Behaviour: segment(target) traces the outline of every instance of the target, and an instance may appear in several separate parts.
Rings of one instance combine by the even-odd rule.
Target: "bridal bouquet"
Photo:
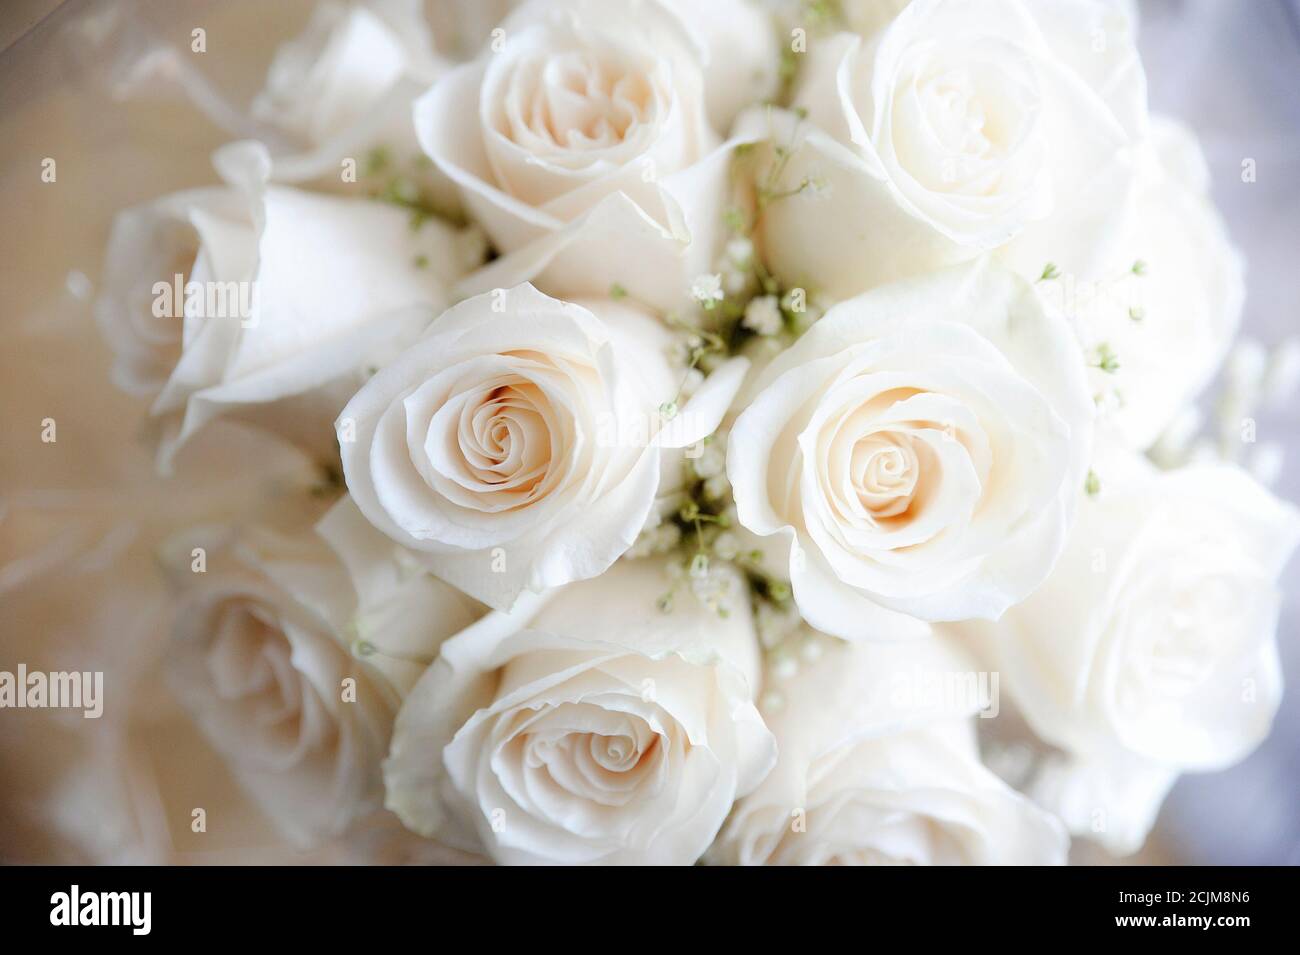
[[[1177,776],[1231,765],[1263,740],[1280,702],[1276,579],[1300,537],[1300,513],[1264,489],[1269,454],[1254,454],[1253,407],[1300,375],[1296,349],[1236,353],[1215,445],[1188,416],[1234,344],[1244,269],[1208,197],[1207,167],[1189,130],[1148,112],[1134,8],[1121,0],[577,0],[444,4],[432,30],[416,1],[325,2],[302,34],[281,46],[248,116],[266,136],[233,142],[215,153],[213,183],[122,211],[111,234],[97,313],[120,387],[147,397],[159,468],[183,485],[192,445],[219,440],[218,419],[264,430],[310,455],[320,480],[299,492],[313,519],[289,530],[249,518],[175,529],[161,556],[177,597],[166,672],[172,689],[268,816],[300,846],[348,836],[363,819],[390,812],[411,837],[508,864],[1061,863],[1075,834],[1121,855],[1139,849]]]

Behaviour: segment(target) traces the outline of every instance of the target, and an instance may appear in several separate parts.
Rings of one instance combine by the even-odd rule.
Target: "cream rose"
[[[954,706],[958,697],[925,693],[925,681],[976,676],[969,661],[931,639],[901,644],[848,644],[809,633],[822,653],[790,680],[777,681],[777,693],[762,711],[778,742],[778,764],[754,793],[740,800],[708,857],[717,863],[755,865],[1062,864],[1070,841],[1058,821],[1002,782],[979,762],[970,708]]]
[[[1171,120],[1157,117],[1143,151],[1134,222],[1110,273],[1092,282],[1067,272],[1055,280],[1038,283],[1039,291],[1073,320],[1091,370],[1089,382],[1103,409],[1098,427],[1133,449],[1147,449],[1214,376],[1238,330],[1244,296],[1243,263],[1208,195],[1209,176],[1203,155],[1191,131]]]
[[[280,536],[269,531],[198,528],[178,535],[170,544],[169,565],[184,589],[177,607],[167,667],[169,686],[269,817],[294,842],[305,847],[337,835],[381,803],[380,768],[398,701],[389,688],[351,655],[343,632],[351,610],[351,592],[343,569],[318,539]]]
[[[1134,145],[1146,134],[1145,83],[1124,9],[1101,0],[914,0],[883,28],[866,38],[848,32],[810,41],[793,104],[808,118],[753,116],[747,129],[762,130],[792,153],[775,188],[781,192],[807,180],[835,198],[835,216],[803,194],[770,203],[761,221],[761,238],[772,268],[787,284],[808,286],[839,299],[880,283],[961,261],[993,248],[1019,272],[1037,277],[1049,262],[1093,278],[1111,261],[1131,205]]]
[[[1166,790],[1180,771],[1220,769],[1242,758],[1265,738],[1281,697],[1281,676],[1275,639],[1279,601],[1277,576],[1300,540],[1300,512],[1275,498],[1235,466],[1202,464],[1162,473],[1132,452],[1110,451],[1096,462],[1101,490],[1084,503],[1062,560],[1043,586],[995,625],[963,624],[962,630],[986,636],[993,661],[1032,728],[1046,741],[1064,750],[1069,760],[1042,779],[1039,789],[1075,831],[1100,837],[1114,851],[1133,852],[1143,841]]]
[[[427,569],[492,607],[506,610],[524,589],[536,591],[600,574],[633,543],[655,501],[663,451],[696,442],[716,429],[748,365],[739,358],[716,370],[679,411],[674,404],[683,376],[668,360],[674,338],[652,315],[614,301],[564,303],[524,286],[470,298],[443,314],[419,340],[360,389],[337,421],[347,487],[360,510],[377,528],[416,555]]]
[[[134,392],[154,396],[152,413],[162,424],[160,463],[167,470],[176,451],[209,420],[227,414],[272,430],[319,454],[334,454],[330,422],[357,386],[368,366],[382,362],[404,342],[415,338],[428,320],[428,310],[444,305],[447,285],[463,271],[451,228],[427,221],[414,231],[402,210],[377,202],[327,197],[266,184],[270,164],[262,148],[248,142],[220,151],[217,162],[232,185],[177,194],[122,212],[114,225],[107,254],[103,292],[97,304],[97,322],[115,355],[114,380]]]
[[[654,607],[667,582],[661,567],[646,561],[624,561],[599,578],[560,590],[533,613],[493,614],[445,643],[440,657],[408,696],[399,717],[384,771],[388,805],[410,828],[455,847],[489,854],[500,863],[692,864],[711,842],[735,800],[760,782],[776,758],[773,741],[751,701],[760,674],[757,645],[749,614],[722,617],[689,600],[667,615]]]
[[[691,278],[710,269],[720,239],[732,143],[722,145],[708,118],[703,67],[710,53],[706,41],[689,30],[684,19],[656,0],[565,0],[525,5],[508,18],[481,57],[444,75],[415,106],[415,126],[424,150],[461,191],[465,205],[504,255],[465,283],[467,294],[530,281],[555,295],[576,296],[604,295],[615,282],[643,301],[667,307],[684,301]]]
[[[727,468],[741,524],[761,536],[778,535],[788,543],[793,595],[805,619],[820,631],[855,640],[925,629],[901,614],[927,620],[994,619],[1030,593],[1047,576],[1064,540],[1088,466],[1093,411],[1076,345],[1063,318],[1046,311],[1028,284],[999,268],[983,263],[887,286],[833,307],[813,328],[763,370],[750,390],[754,395],[729,433]]]

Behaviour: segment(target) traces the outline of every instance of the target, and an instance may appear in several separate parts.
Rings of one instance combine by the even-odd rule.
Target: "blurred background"
[[[154,473],[142,402],[114,390],[108,379],[109,359],[90,314],[111,216],[121,208],[171,191],[213,182],[209,154],[228,139],[251,132],[242,113],[262,83],[275,46],[301,29],[313,5],[307,0],[6,0],[0,7],[0,469],[0,670],[105,670],[108,701],[103,719],[85,721],[77,710],[0,711],[0,862],[352,862],[443,861],[381,814],[347,842],[302,854],[284,846],[161,686],[156,673],[168,602],[151,555],[168,529],[255,507],[275,522],[295,519],[290,502],[315,478],[306,460],[233,426],[194,450],[181,477],[165,484]],[[1140,0],[1140,39],[1153,110],[1177,116],[1197,130],[1210,165],[1214,197],[1248,263],[1244,335],[1270,346],[1300,330],[1300,105],[1300,0]],[[1289,689],[1269,739],[1248,760],[1224,772],[1183,777],[1172,792],[1146,848],[1127,863],[1300,864],[1300,559],[1286,570],[1279,642]],[[427,0],[436,40],[445,53],[477,46],[507,4],[494,0]],[[1257,439],[1284,448],[1277,493],[1300,502],[1300,404],[1260,411]],[[189,831],[191,807],[221,804],[221,821],[200,839]],[[1107,864],[1105,853],[1079,843],[1076,861]],[[191,55],[191,30],[205,29],[207,53]],[[57,421],[57,442],[39,440],[45,418]],[[57,160],[57,181],[41,182],[45,158]],[[1242,181],[1246,159],[1254,159],[1255,181]]]

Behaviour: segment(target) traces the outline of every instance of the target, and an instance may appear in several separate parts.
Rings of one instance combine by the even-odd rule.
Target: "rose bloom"
[[[358,509],[382,532],[411,551],[425,568],[490,606],[506,610],[524,589],[536,591],[600,574],[635,541],[655,501],[665,450],[684,447],[712,433],[728,406],[748,365],[742,358],[717,368],[680,411],[673,404],[683,376],[668,360],[675,339],[657,319],[636,307],[615,301],[560,302],[526,285],[470,298],[441,315],[421,338],[361,388],[337,420],[346,483]]]
[[[807,179],[833,198],[834,216],[804,195],[771,202],[761,220],[761,238],[773,269],[787,285],[803,285],[840,299],[888,281],[962,261],[994,247],[1015,270],[1036,278],[1049,261],[1084,277],[1097,277],[1111,263],[1131,210],[1134,147],[1146,134],[1145,82],[1125,10],[1104,0],[916,0],[867,38],[850,32],[809,39],[792,105],[807,117],[751,115],[747,128],[792,151],[777,188],[790,189]]]
[[[119,213],[110,238],[96,320],[115,357],[113,380],[126,389],[153,398],[151,413],[161,424],[160,462],[166,470],[178,449],[209,421],[224,414],[267,428],[320,455],[334,455],[330,423],[359,383],[367,366],[383,361],[427,324],[429,308],[443,305],[448,284],[462,271],[451,228],[430,221],[414,231],[405,212],[379,202],[323,196],[265,183],[270,164],[262,147],[247,142],[218,152],[219,166],[233,185],[178,193]],[[208,314],[208,300],[218,303],[219,314]],[[193,282],[197,297],[185,290]]]
[[[1076,345],[1064,319],[1046,310],[1027,283],[985,261],[885,287],[839,304],[760,373],[729,436],[727,468],[741,525],[762,536],[776,535],[788,544],[793,595],[805,620],[821,631],[853,640],[924,631],[918,620],[995,619],[1042,583],[1062,547],[1088,467],[1093,411]]]
[[[381,799],[380,767],[398,702],[395,694],[364,665],[353,659],[343,634],[351,611],[347,575],[319,539],[282,536],[265,530],[208,527],[179,533],[169,545],[169,566],[183,590],[175,611],[172,640],[166,664],[169,686],[262,809],[297,845],[308,846],[342,833],[355,820],[379,807]],[[192,571],[195,558],[207,561],[202,573]],[[203,548],[201,558],[192,557],[192,548]],[[354,686],[349,700],[347,680]]]
[[[996,625],[969,623],[960,626],[966,636],[980,635],[1020,709],[1036,734],[1064,751],[1067,759],[1040,780],[1037,792],[1077,832],[1096,836],[1115,852],[1132,852],[1141,845],[1163,797],[1181,770],[1218,770],[1243,758],[1264,739],[1280,702],[1282,683],[1275,636],[1279,607],[1278,576],[1300,539],[1300,511],[1271,495],[1240,469],[1227,465],[1194,465],[1167,472],[1156,471],[1142,456],[1111,449],[1096,464],[1101,490],[1083,504],[1065,553],[1046,583]]]
[[[712,841],[736,797],[752,790],[770,770],[776,755],[773,741],[751,701],[759,678],[758,647],[742,581],[734,576],[730,588],[742,611],[722,617],[687,596],[668,614],[655,609],[657,598],[668,588],[662,565],[649,561],[622,561],[600,577],[528,602],[541,609],[490,615],[445,643],[439,658],[406,698],[384,769],[388,806],[412,829],[454,847],[488,854],[501,863],[692,864]]]
[[[511,15],[482,56],[443,75],[415,107],[415,128],[426,153],[459,188],[465,205],[503,255],[465,286],[470,293],[530,281],[549,292],[570,297],[602,295],[616,282],[640,299],[666,308],[683,300],[691,277],[709,270],[720,241],[732,143],[723,144],[708,115],[710,100],[721,115],[745,99],[754,75],[762,76],[772,42],[770,21],[741,4],[730,33],[708,16],[698,31],[671,5],[630,0],[564,0],[527,4]],[[731,64],[711,75],[713,97],[706,90],[706,62]]]
[[[775,690],[765,694],[764,716],[776,737],[780,759],[757,791],[740,800],[708,858],[715,863],[744,865],[1063,864],[1069,840],[1060,823],[1000,780],[980,763],[971,716],[977,702],[925,691],[926,681],[974,675],[971,662],[932,638],[889,644],[850,644],[811,633],[804,636],[822,651],[813,663],[803,663],[794,678],[770,680]]]

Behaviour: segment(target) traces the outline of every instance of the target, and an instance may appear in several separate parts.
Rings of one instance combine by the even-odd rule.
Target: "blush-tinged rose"
[[[635,540],[656,498],[664,450],[683,447],[711,434],[728,407],[748,363],[738,358],[715,371],[680,411],[671,406],[683,378],[669,360],[674,339],[655,316],[615,301],[561,302],[527,285],[474,297],[443,313],[420,339],[363,386],[337,419],[346,481],[357,507],[379,530],[412,552],[427,569],[492,607],[506,610],[524,589],[536,591],[603,573]]]
[[[440,657],[406,698],[384,769],[388,805],[410,828],[454,847],[487,854],[506,864],[692,864],[712,841],[736,797],[753,790],[776,760],[774,743],[751,701],[759,676],[758,647],[748,612],[722,617],[687,598],[668,615],[654,607],[667,582],[660,564],[625,560],[597,579],[567,587],[528,612],[494,613],[445,643]],[[738,577],[730,582],[737,593],[744,586]]]
[[[852,640],[923,630],[917,620],[996,619],[1046,578],[1064,542],[1088,465],[1094,411],[1075,343],[1065,319],[1045,310],[1030,286],[1007,271],[982,263],[887,286],[839,304],[760,373],[729,436],[727,467],[741,524],[755,533],[786,541],[794,597],[805,620],[822,631]]]
[[[835,198],[834,217],[803,195],[772,203],[761,221],[761,236],[773,268],[782,279],[841,299],[886,281],[966,260],[993,248],[1018,272],[1035,276],[1051,261],[1093,278],[1111,259],[1131,210],[1134,146],[1146,134],[1145,82],[1124,10],[1099,0],[1050,0],[1044,4],[985,0],[914,0],[884,27],[866,37],[847,32],[810,41],[793,104],[807,119],[779,116],[767,122],[773,142],[791,151],[781,182],[786,189],[807,180]]]
[[[930,638],[898,644],[849,644],[809,634],[823,652],[815,662],[802,664],[796,677],[776,681],[762,712],[778,741],[778,764],[754,793],[740,800],[708,857],[717,863],[754,865],[920,865],[1063,864],[1069,840],[1060,822],[1007,786],[979,762],[972,717],[976,701],[941,692],[928,694],[926,685],[978,677],[969,660]]]
[[[1065,752],[1065,762],[1045,775],[1039,789],[1075,831],[1102,839],[1115,852],[1132,852],[1141,845],[1168,788],[1181,770],[1219,770],[1244,757],[1265,738],[1280,701],[1282,685],[1275,634],[1279,609],[1278,576],[1300,539],[1300,512],[1274,497],[1241,470],[1229,465],[1196,465],[1161,473],[1138,455],[1109,448],[1096,464],[1101,490],[1083,502],[1063,558],[1043,586],[995,625],[962,624],[966,633],[983,635],[1008,688],[1034,731]]]

